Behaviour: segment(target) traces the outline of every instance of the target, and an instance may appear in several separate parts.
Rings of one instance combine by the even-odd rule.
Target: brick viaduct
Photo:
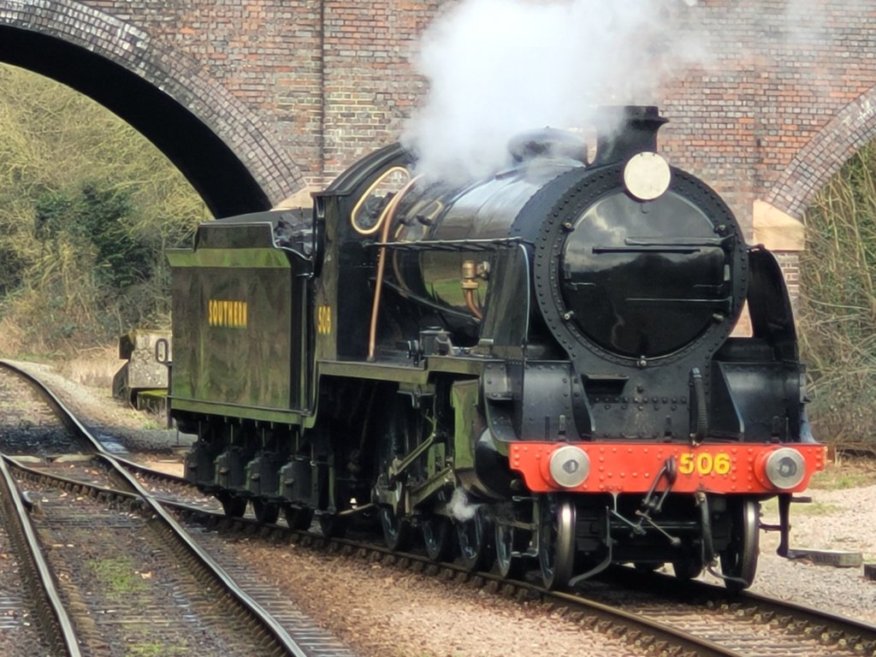
[[[173,160],[218,215],[276,205],[299,190],[319,187],[366,150],[393,141],[425,90],[407,62],[420,34],[446,1],[425,0],[0,0],[0,60],[50,76],[95,98],[140,130]],[[805,12],[791,10],[802,0],[699,0],[690,11],[709,37],[716,61],[707,69],[692,69],[654,99],[671,122],[661,133],[661,144],[673,163],[691,169],[724,194],[755,239],[791,252],[802,247],[802,216],[811,198],[853,153],[876,136],[876,4],[871,0],[813,0],[819,11],[815,29]],[[810,22],[808,35],[794,22]]]

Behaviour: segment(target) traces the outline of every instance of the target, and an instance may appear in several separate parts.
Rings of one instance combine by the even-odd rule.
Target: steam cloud
[[[619,3],[602,0],[467,0],[437,20],[425,33],[415,66],[431,83],[425,106],[410,121],[401,140],[420,157],[420,172],[429,178],[460,179],[492,174],[508,163],[507,143],[516,133],[547,126],[574,129],[588,126],[597,105],[656,104],[658,89],[670,71],[703,58],[705,50],[689,33],[679,38],[678,25],[695,6],[698,0],[625,0]]]
[[[453,518],[461,522],[469,521],[474,518],[479,506],[470,502],[465,492],[460,488],[455,488],[449,504],[449,510]]]

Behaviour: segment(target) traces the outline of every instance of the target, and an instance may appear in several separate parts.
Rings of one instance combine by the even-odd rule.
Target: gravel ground
[[[813,564],[805,560],[790,560],[778,557],[775,553],[779,535],[761,533],[761,552],[757,575],[752,591],[815,606],[876,624],[876,581],[865,580],[862,568],[838,568]],[[813,498],[812,505],[793,505],[791,511],[792,528],[791,547],[861,552],[867,562],[876,562],[876,472],[865,477],[870,481],[869,485],[830,490],[811,488],[807,494]],[[765,510],[764,517],[770,524],[778,521],[773,504]]]
[[[501,654],[514,657],[567,654],[611,656],[636,654],[624,646],[587,633],[587,629],[556,616],[541,605],[507,601],[451,583],[444,584],[377,564],[365,564],[338,556],[321,557],[291,545],[278,554],[277,549],[242,540],[240,548],[252,552],[252,563],[261,568],[311,615],[365,657],[470,657]],[[871,561],[876,561],[876,470],[861,473],[861,468],[852,468],[854,477],[829,489],[812,488],[813,504],[792,507],[792,547],[860,551]],[[864,579],[861,568],[841,569],[782,559],[775,555],[778,536],[762,533],[760,563],[754,591],[820,607],[876,624],[876,583]],[[188,441],[174,432],[144,428],[143,415],[112,403],[108,390],[94,390],[63,379],[46,367],[30,365],[32,371],[57,389],[66,402],[108,433],[127,435],[132,449],[161,448],[171,455]],[[774,522],[774,504],[763,511],[766,522]]]
[[[167,429],[163,417],[136,410],[112,397],[110,381],[98,388],[60,375],[54,366],[36,363],[7,360],[12,364],[35,376],[49,386],[61,400],[77,413],[94,435],[116,436],[124,433],[124,447],[131,452],[141,451],[169,455],[186,450],[194,440],[195,436],[181,433],[174,429]]]

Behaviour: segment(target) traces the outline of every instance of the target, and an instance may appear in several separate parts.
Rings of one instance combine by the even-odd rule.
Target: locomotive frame
[[[579,139],[554,131],[521,137],[513,147],[515,164],[488,180],[457,185],[415,179],[411,155],[396,144],[365,157],[314,198],[314,209],[258,213],[201,224],[192,249],[172,250],[174,362],[171,371],[170,410],[181,429],[199,435],[186,461],[186,477],[220,499],[228,515],[241,515],[250,501],[258,520],[274,523],[282,510],[290,527],[307,528],[315,517],[324,534],[340,534],[353,523],[379,525],[388,547],[401,550],[418,530],[427,554],[438,561],[455,556],[470,570],[494,566],[506,578],[537,566],[547,588],[569,587],[614,563],[628,562],[646,570],[670,562],[679,577],[692,577],[708,567],[736,590],[750,585],[756,571],[761,500],[778,495],[783,552],[787,552],[790,502],[824,462],[824,450],[808,433],[791,305],[775,258],[761,247],[747,248],[731,211],[708,186],[656,156],[656,131],[664,121],[651,107],[619,110],[623,128],[612,137],[601,131],[596,159],[589,163]],[[746,300],[754,335],[729,336]]]

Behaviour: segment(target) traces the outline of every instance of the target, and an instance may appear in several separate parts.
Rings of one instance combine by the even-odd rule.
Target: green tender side
[[[221,248],[210,248],[205,240],[194,250],[172,250],[167,255],[172,268],[174,361],[172,369],[171,407],[175,411],[227,416],[281,423],[300,423],[304,414],[302,395],[303,368],[301,349],[305,341],[301,333],[308,322],[301,318],[307,307],[296,258],[262,238],[248,242],[262,245],[259,249],[247,245],[223,244]]]
[[[256,248],[227,248],[225,249],[200,249],[196,250],[180,249],[169,249],[166,255],[172,268],[238,268],[255,269],[259,268],[282,269],[292,269],[287,253],[278,249]]]

